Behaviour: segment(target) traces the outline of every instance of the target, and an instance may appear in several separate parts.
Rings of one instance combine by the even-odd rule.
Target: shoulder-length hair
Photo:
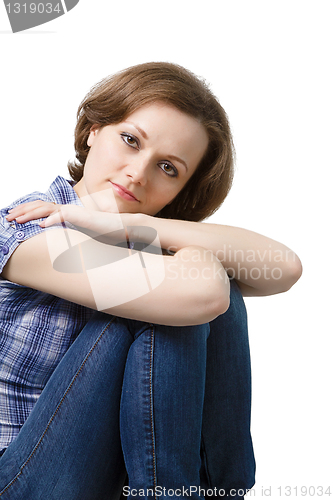
[[[120,123],[135,111],[144,105],[155,102],[164,102],[197,119],[204,126],[209,138],[209,143],[203,158],[194,173],[180,192],[171,203],[163,208],[156,216],[160,217],[196,221],[200,221],[212,215],[222,203],[230,190],[233,178],[234,148],[228,118],[224,110],[206,84],[189,71],[176,64],[161,62],[150,62],[131,67],[104,79],[91,89],[79,106],[77,114],[77,124],[75,130],[75,141],[76,161],[67,165],[73,180],[78,182],[82,177],[84,166],[89,150],[87,142],[92,124],[103,126]]]

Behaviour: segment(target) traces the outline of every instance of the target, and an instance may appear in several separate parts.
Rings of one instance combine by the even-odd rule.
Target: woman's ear
[[[87,140],[87,144],[90,148],[92,146],[94,139],[101,125],[95,124],[90,128],[90,132]]]

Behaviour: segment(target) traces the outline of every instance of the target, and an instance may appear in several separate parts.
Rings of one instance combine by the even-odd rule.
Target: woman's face
[[[88,140],[90,148],[85,165],[83,178],[76,184],[75,189],[85,205],[90,206],[84,200],[93,200],[99,210],[126,213],[140,213],[154,215],[173,200],[194,172],[205,152],[208,145],[208,136],[203,126],[195,119],[172,107],[161,102],[142,107],[129,116],[121,123],[100,128],[96,126],[92,127]]]

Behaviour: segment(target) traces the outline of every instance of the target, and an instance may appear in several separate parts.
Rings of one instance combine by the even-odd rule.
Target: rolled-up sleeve
[[[15,207],[20,204],[27,202],[38,200],[48,201],[52,201],[45,193],[35,192],[17,200],[7,207],[0,210],[0,275],[2,272],[4,267],[15,250],[22,242],[44,231],[44,229],[39,226],[39,222],[43,219],[33,220],[23,224],[20,224],[15,221],[8,222],[6,218],[10,209]]]

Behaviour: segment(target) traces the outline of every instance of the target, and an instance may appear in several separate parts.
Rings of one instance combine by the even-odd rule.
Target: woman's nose
[[[130,164],[127,169],[127,176],[132,179],[133,182],[142,185],[142,186],[146,184],[148,179],[149,169],[149,162],[144,160],[142,161],[136,161]]]

